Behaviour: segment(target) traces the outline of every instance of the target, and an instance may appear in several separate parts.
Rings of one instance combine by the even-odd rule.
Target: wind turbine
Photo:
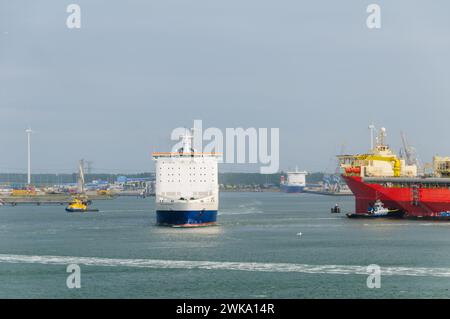
[[[27,133],[28,147],[28,165],[27,184],[30,185],[31,185],[31,135],[33,132],[30,127],[24,131]]]

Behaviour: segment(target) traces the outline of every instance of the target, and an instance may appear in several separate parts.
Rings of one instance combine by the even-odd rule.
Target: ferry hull
[[[217,210],[201,210],[179,211],[167,211],[159,210],[156,211],[157,217],[157,225],[161,226],[184,227],[194,227],[211,226],[216,224],[217,218]]]
[[[355,214],[365,214],[368,208],[374,204],[376,200],[382,201],[384,205],[390,209],[397,209],[404,212],[404,218],[416,219],[441,220],[450,220],[450,189],[445,187],[427,188],[419,187],[414,195],[412,187],[389,187],[385,185],[376,183],[365,183],[360,176],[347,176],[343,175],[343,178],[355,196]]]
[[[299,193],[303,192],[304,188],[304,186],[289,185],[285,185],[281,184],[280,186],[280,190],[283,192],[288,193]]]

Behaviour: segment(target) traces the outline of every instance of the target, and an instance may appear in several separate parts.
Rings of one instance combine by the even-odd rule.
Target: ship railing
[[[380,184],[385,183],[390,183],[390,184],[402,187],[409,187],[412,185],[418,185],[423,188],[435,188],[450,187],[450,178],[444,178],[422,177],[363,177],[363,181],[369,183],[376,183]]]
[[[211,152],[190,152],[186,153],[178,152],[155,152],[151,154],[153,155],[152,156],[156,158],[157,157],[221,157],[223,153]]]

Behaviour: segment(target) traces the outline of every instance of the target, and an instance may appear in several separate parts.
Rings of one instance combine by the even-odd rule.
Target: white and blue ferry
[[[218,155],[215,153],[208,153],[196,152],[192,146],[193,132],[189,131],[182,137],[182,147],[175,152],[163,153],[153,153],[153,158],[156,163],[156,172],[155,195],[157,222],[157,225],[177,227],[186,227],[207,226],[216,224],[219,200],[218,171]]]
[[[289,171],[286,173],[287,177],[282,176],[282,179],[280,185],[280,190],[287,193],[302,193],[306,185],[306,178],[307,172],[305,171],[299,171],[296,167],[295,171]]]

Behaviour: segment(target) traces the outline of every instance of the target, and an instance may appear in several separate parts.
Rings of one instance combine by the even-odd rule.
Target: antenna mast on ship
[[[386,128],[382,127],[380,130],[380,131],[377,138],[377,146],[384,146],[385,144],[385,137],[387,136],[386,132]]]
[[[181,149],[179,149],[179,152],[183,154],[188,154],[194,152],[194,150],[192,146],[193,138],[192,129],[186,129],[186,130],[185,134],[180,136],[183,145]]]

